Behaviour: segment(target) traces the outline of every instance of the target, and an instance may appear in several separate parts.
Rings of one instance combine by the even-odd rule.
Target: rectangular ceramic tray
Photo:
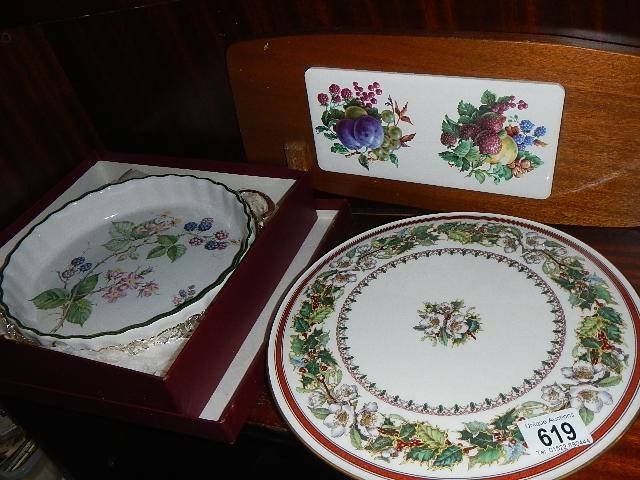
[[[26,230],[50,212],[82,194],[114,180],[132,168],[151,174],[177,173],[206,177],[223,182],[233,188],[253,188],[269,194],[277,204],[277,211],[209,307],[196,330],[174,361],[164,377],[147,374],[69,355],[47,349],[5,340],[0,343],[0,359],[3,365],[13,365],[3,375],[5,381],[42,388],[64,391],[73,394],[191,415],[199,415],[228,367],[315,221],[317,216],[307,176],[286,169],[189,159],[105,153],[86,160],[40,201],[0,235],[0,257],[4,257]]]
[[[88,414],[96,414],[129,422],[220,441],[233,442],[239,433],[259,394],[264,389],[266,333],[270,325],[273,314],[279,303],[281,296],[301,271],[320,254],[340,241],[348,225],[350,217],[347,202],[342,200],[316,200],[317,219],[248,334],[200,413],[192,415],[163,411],[135,404],[101,399],[77,394],[58,388],[47,388],[43,386],[16,382],[2,382],[2,393],[17,398],[31,399],[49,405]]]

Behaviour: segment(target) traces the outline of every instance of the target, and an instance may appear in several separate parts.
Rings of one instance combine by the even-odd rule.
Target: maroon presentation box
[[[236,439],[260,393],[265,390],[266,368],[266,352],[269,328],[267,327],[260,344],[256,347],[254,356],[247,368],[238,374],[237,386],[229,398],[224,400],[224,407],[217,419],[207,419],[204,411],[199,414],[188,414],[157,409],[137,403],[107,399],[77,393],[66,388],[66,384],[56,386],[30,383],[24,379],[0,379],[0,394],[18,399],[25,398],[46,405],[67,410],[72,410],[81,414],[97,415],[169,431],[231,443]],[[330,221],[324,220],[325,226],[315,233],[316,240],[309,247],[309,241],[304,241],[305,248],[312,248],[312,252],[307,254],[307,263],[311,263],[326,251],[344,239],[351,222],[349,206],[345,200],[315,200],[314,207],[318,212],[330,211],[333,215]],[[297,273],[287,272],[289,276],[284,278],[281,282],[293,281]],[[0,346],[0,351],[9,342],[5,341]]]
[[[170,412],[178,418],[193,418],[199,416],[257,318],[316,221],[317,211],[307,174],[279,167],[238,163],[215,162],[210,160],[108,153],[94,154],[74,170],[13,224],[0,233],[0,246],[14,237],[40,213],[96,165],[132,164],[144,171],[144,166],[163,167],[170,169],[183,169],[251,176],[259,184],[260,179],[291,179],[291,185],[279,203],[276,212],[256,239],[246,255],[207,309],[199,325],[164,376],[157,376],[70,355],[49,349],[0,338],[0,359],[3,369],[0,379],[0,392],[12,393],[21,392],[37,399],[50,393],[52,398],[63,395],[74,405],[101,411],[117,410],[123,406],[135,407],[137,412]],[[242,384],[255,382],[249,375]]]

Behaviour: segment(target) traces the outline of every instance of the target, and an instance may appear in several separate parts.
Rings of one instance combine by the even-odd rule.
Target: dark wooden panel
[[[49,0],[4,0],[2,7],[2,16],[0,16],[0,28],[9,28],[45,22],[58,21],[83,16],[100,14],[146,6],[161,3],[167,3],[177,0],[67,0],[54,2]]]
[[[102,139],[109,149],[130,152],[203,157],[224,160],[242,158],[242,148],[224,61],[224,36],[218,25],[213,4],[185,2],[96,16],[47,25],[47,34],[80,98],[95,124]]]
[[[229,68],[248,161],[254,162],[303,164],[301,169],[311,169],[317,189],[333,193],[442,211],[489,211],[525,217],[548,223],[623,226],[640,225],[640,194],[636,181],[640,173],[640,161],[627,153],[639,145],[636,131],[639,125],[635,111],[640,93],[640,48],[618,47],[616,53],[600,49],[613,47],[576,40],[579,46],[561,44],[567,40],[555,37],[536,42],[539,37],[509,37],[493,40],[480,37],[428,37],[353,35],[317,35],[279,38],[268,40],[259,40],[237,43],[229,51]],[[323,171],[315,163],[313,132],[309,117],[303,72],[310,66],[318,66],[470,77],[510,79],[561,83],[566,91],[561,131],[551,196],[545,200],[520,198]],[[285,145],[297,148],[296,158],[285,156]],[[494,52],[518,52],[516,57],[499,57]],[[286,116],[277,114],[285,104]]]
[[[44,25],[45,31],[65,70],[105,144],[113,150],[226,159],[241,158],[243,153],[227,76],[224,55],[226,47],[236,41],[255,37],[318,32],[394,32],[422,34],[426,33],[472,31],[552,34],[630,44],[640,46],[640,33],[635,19],[640,18],[640,3],[629,0],[547,0],[479,2],[475,0],[404,0],[400,1],[356,0],[304,0],[187,0],[168,2],[121,0],[95,0],[87,5],[83,2],[67,2],[64,13],[95,14]],[[44,20],[56,18],[49,2],[31,0],[31,13],[41,11]],[[155,5],[132,9],[133,5],[151,3]]]
[[[2,200],[0,204],[0,226],[4,225],[17,216],[73,167],[81,161],[99,145],[98,139],[74,93],[39,27],[31,27],[5,31],[0,35],[0,136],[0,182],[2,189]]]

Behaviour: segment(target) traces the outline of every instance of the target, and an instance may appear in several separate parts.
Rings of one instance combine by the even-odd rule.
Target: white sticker
[[[576,409],[570,408],[516,422],[528,447],[529,452],[539,455],[549,455],[561,453],[568,450],[593,443],[592,437]]]

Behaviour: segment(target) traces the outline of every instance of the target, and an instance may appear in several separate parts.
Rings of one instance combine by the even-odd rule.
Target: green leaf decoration
[[[480,155],[479,147],[478,147],[474,145],[470,148],[468,152],[464,157],[475,165],[477,163],[476,167],[477,166],[479,166],[482,162]]]
[[[369,164],[367,156],[364,154],[360,154],[358,157],[358,162],[364,167],[368,170],[369,168]]]
[[[481,448],[485,448],[495,444],[493,439],[493,435],[485,431],[481,431],[476,435],[468,440],[472,444],[477,446]]]
[[[579,410],[579,414],[585,425],[589,424],[593,421],[594,417],[594,412],[582,406]]]
[[[339,120],[345,117],[345,111],[333,108],[323,112],[321,119],[323,123],[326,127],[332,127]]]
[[[622,333],[619,326],[615,325],[608,325],[605,329],[605,333],[607,337],[609,340],[619,344],[622,343]]]
[[[613,308],[605,306],[598,309],[598,314],[605,319],[616,324],[622,324],[623,322],[621,317],[619,313],[614,310]]]
[[[323,332],[317,337],[318,339],[318,345],[323,347],[327,345],[329,341],[330,337],[329,333],[327,332]]]
[[[496,95],[492,92],[488,90],[485,90],[481,97],[481,103],[485,105],[492,105],[496,103]]]
[[[431,242],[428,244],[432,244],[438,239],[438,235],[432,232],[429,227],[422,225],[417,227],[416,227],[411,230],[411,234],[417,239],[421,241],[428,240]]]
[[[358,98],[353,98],[343,104],[343,106],[345,109],[350,106],[360,106],[361,104]]]
[[[292,335],[294,336],[291,336],[291,350],[294,355],[300,355],[304,353],[306,353],[306,343],[296,335]]]
[[[457,164],[455,163],[460,163],[461,165],[461,160],[459,156],[454,153],[450,151],[445,151],[447,152],[443,152],[439,153],[439,156],[444,160],[450,163]]]
[[[461,101],[460,101],[458,105],[457,110],[460,116],[477,117],[478,113],[478,110],[472,104]]]
[[[308,362],[305,366],[305,367],[310,375],[314,376],[320,373],[320,367],[316,360]]]
[[[517,417],[530,418],[552,410],[551,405],[538,401],[526,401],[493,418],[490,423],[468,422],[462,430],[448,432],[426,423],[411,423],[397,415],[383,413],[384,423],[377,438],[361,434],[353,423],[349,428],[350,442],[357,448],[376,454],[398,442],[397,448],[401,449],[405,462],[411,461],[426,465],[427,469],[450,468],[467,458],[469,468],[496,464],[507,465],[515,462],[526,452],[523,435],[516,425]],[[594,363],[601,362],[608,367],[605,377],[593,382],[593,387],[604,388],[614,387],[622,383],[622,372],[627,362],[628,354],[609,349],[608,342],[624,345],[625,324],[620,314],[610,307],[601,305],[614,302],[607,283],[586,269],[581,258],[568,256],[563,252],[562,245],[552,240],[544,240],[545,249],[557,260],[557,265],[543,264],[545,274],[569,293],[573,292],[570,301],[576,306],[586,309],[577,328],[578,344],[573,346],[572,354],[575,358]],[[303,355],[306,359],[305,369],[299,372],[303,392],[324,392],[317,376],[322,371],[330,391],[342,381],[342,370],[337,368],[332,352],[326,349],[329,341],[329,332],[311,328],[314,323],[322,324],[334,309],[336,295],[342,294],[344,289],[335,285],[336,270],[321,273],[305,292],[306,297],[294,318],[293,327],[297,333],[291,336],[290,358],[296,365]],[[523,232],[515,227],[490,223],[446,222],[432,226],[406,226],[397,232],[371,239],[368,249],[375,258],[387,259],[411,249],[421,242],[432,244],[445,239],[464,244],[498,245],[498,241],[506,236],[510,241],[523,238]],[[461,166],[476,154],[471,150],[477,148],[469,141],[461,141],[454,150],[440,153],[440,157],[448,161],[458,159]],[[465,317],[470,333],[480,330],[481,326],[473,309],[469,309]],[[595,412],[583,406],[578,412],[586,425],[594,421]],[[484,171],[487,177],[505,175],[504,166],[498,165]],[[417,312],[423,319],[438,305],[425,302]],[[316,418],[323,420],[330,414],[326,408],[310,409]],[[524,256],[533,249],[528,242],[522,242],[515,252]],[[453,300],[450,305],[456,310],[464,308],[463,300]],[[434,342],[456,343],[445,334],[444,338],[433,338]],[[352,260],[358,253],[353,248],[343,255]],[[299,337],[299,333],[306,333],[304,340]]]
[[[338,137],[335,133],[331,132],[324,132],[324,135],[327,139],[331,140],[335,140],[339,138]]]
[[[399,433],[400,438],[406,441],[407,440],[414,436],[416,432],[416,426],[413,424],[408,423],[410,424],[404,424],[401,429]]]
[[[72,288],[71,293],[72,297],[77,298],[81,298],[87,295],[93,291],[97,284],[99,279],[99,274],[93,274],[80,281]]]
[[[617,385],[622,381],[622,377],[620,376],[611,376],[604,378],[597,382],[597,385],[601,387],[609,387]]]
[[[513,438],[521,442],[524,442],[524,438],[520,429],[518,427],[513,433]]]
[[[178,241],[178,236],[172,235],[158,235],[157,239],[157,243],[160,245],[165,246],[170,246],[174,244]]]
[[[306,301],[302,304],[299,314],[304,318],[308,318],[311,314],[313,310],[312,311],[312,306],[310,302]]]
[[[54,288],[45,291],[30,300],[34,304],[37,309],[46,310],[57,308],[63,305],[71,298],[71,293],[61,288]]]
[[[602,355],[601,359],[602,363],[608,367],[616,373],[620,373],[622,370],[622,363],[614,356],[609,352],[607,352]]]
[[[349,151],[345,146],[340,143],[334,143],[331,147],[331,152],[336,153],[343,154],[347,154]]]
[[[114,238],[125,238],[129,237],[135,225],[133,222],[127,221],[121,221],[117,222],[112,222],[109,228],[109,235]]]
[[[323,306],[314,311],[309,317],[309,323],[312,324],[322,323],[333,311],[333,308],[327,306]]]
[[[315,129],[316,133],[320,133],[331,130],[328,127],[324,126],[316,126]]]
[[[184,255],[184,254],[187,250],[187,246],[180,244],[176,244],[168,248],[166,253],[167,255],[171,260],[171,262],[173,262],[179,258]]]
[[[608,303],[614,303],[611,295],[607,287],[606,287],[602,285],[596,285],[594,288],[596,297],[603,300]]]
[[[329,409],[325,408],[310,408],[311,411],[313,415],[317,418],[321,420],[323,420],[331,413]]]
[[[305,332],[309,329],[310,325],[307,321],[302,318],[298,317],[294,319],[294,327],[295,331],[301,333]]]
[[[552,248],[558,248],[563,246],[559,243],[551,240],[545,240],[544,243],[545,246]]]
[[[428,448],[423,446],[419,447],[414,447],[409,450],[406,456],[407,459],[416,461],[422,463],[430,461],[435,455],[437,451],[436,449]]]
[[[131,241],[130,239],[114,238],[101,245],[108,250],[113,252],[117,252],[124,251],[128,249]]]
[[[587,348],[596,348],[596,349],[601,347],[601,342],[598,340],[594,338],[582,338],[581,341],[582,345]]]
[[[499,445],[494,446],[485,449],[481,449],[476,455],[469,457],[469,468],[472,468],[477,465],[490,465],[494,463],[499,461],[503,454],[503,448]]]
[[[468,319],[466,322],[469,328],[469,332],[473,333],[477,332],[480,328],[480,324],[477,320],[473,319]]]
[[[444,431],[434,427],[424,424],[419,424],[416,426],[416,430],[415,434],[418,439],[422,440],[427,447],[436,448],[440,448],[445,445],[447,438],[447,433]]]
[[[350,439],[351,443],[356,449],[360,449],[362,448],[362,444],[363,438],[360,433],[358,429],[354,426],[350,428]]]
[[[475,435],[482,431],[486,431],[489,427],[486,423],[477,421],[473,421],[473,422],[464,423],[465,426],[468,431],[473,435]]]
[[[454,230],[447,233],[448,238],[454,241],[456,241],[465,244],[470,243],[472,240],[472,236],[469,232],[463,231],[456,231]]]
[[[324,364],[331,365],[337,365],[337,363],[330,351],[326,350],[322,350],[318,353],[318,357]]]
[[[509,410],[502,415],[498,417],[492,422],[496,429],[503,431],[507,430],[511,426],[513,425],[518,417],[517,413],[515,408]]]
[[[380,435],[372,442],[366,447],[368,451],[369,450],[376,452],[378,452],[390,447],[393,445],[393,439],[387,436]]]
[[[321,330],[314,330],[309,336],[306,341],[307,348],[314,348],[321,347],[325,346],[328,342],[329,338],[329,333],[325,332]]]
[[[450,117],[445,116],[445,120],[443,120],[442,125],[442,131],[443,133],[447,133],[457,138],[459,137],[459,129],[458,125],[449,118]]]
[[[527,159],[531,162],[531,164],[535,169],[545,163],[542,159],[535,155],[530,153],[527,155]]]
[[[156,247],[149,251],[146,258],[148,259],[155,258],[163,256],[167,253],[167,247],[160,245]]]
[[[381,116],[377,108],[375,107],[367,107],[365,109],[368,115],[373,117],[379,120],[381,120]]]
[[[461,140],[458,145],[454,148],[452,152],[456,155],[460,157],[464,157],[468,154],[471,149],[474,143],[470,140]]]
[[[392,153],[389,156],[389,158],[390,162],[398,167],[399,165],[398,156]]]
[[[480,184],[484,183],[486,176],[484,172],[479,170],[475,170],[477,171],[474,171],[474,176],[476,179]]]
[[[577,332],[580,337],[595,337],[602,326],[602,323],[599,317],[595,316],[586,316],[581,322]]]
[[[439,339],[442,344],[446,346],[448,344],[448,340],[449,338],[447,335],[445,330],[443,328],[440,332]]]
[[[305,388],[314,383],[315,379],[316,378],[307,374],[303,374],[301,378],[301,380],[303,388]]]
[[[67,310],[67,314],[65,320],[71,323],[76,324],[83,326],[86,321],[92,313],[92,307],[90,303],[85,299],[79,299],[79,300],[72,302]]]
[[[434,460],[433,465],[437,467],[451,467],[462,461],[463,455],[461,448],[455,445],[452,445],[441,452]]]

